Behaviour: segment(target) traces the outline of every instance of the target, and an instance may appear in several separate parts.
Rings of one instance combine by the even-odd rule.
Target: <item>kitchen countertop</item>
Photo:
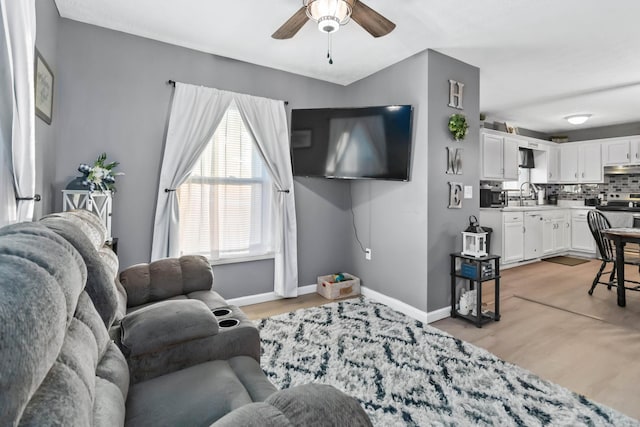
[[[593,206],[586,206],[582,205],[570,206],[546,205],[532,205],[530,206],[512,206],[501,208],[480,208],[480,211],[489,211],[512,212],[541,211],[546,210],[552,210],[575,209],[588,209],[590,210],[596,208]]]

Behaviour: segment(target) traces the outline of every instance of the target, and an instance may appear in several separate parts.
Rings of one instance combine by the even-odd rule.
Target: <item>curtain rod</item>
[[[174,80],[169,80],[168,79],[167,84],[172,86],[175,87],[176,81]],[[284,101],[284,104],[287,105],[290,103],[288,101]]]

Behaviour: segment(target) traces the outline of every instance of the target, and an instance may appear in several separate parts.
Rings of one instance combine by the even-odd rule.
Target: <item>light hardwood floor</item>
[[[537,375],[640,420],[640,304],[640,293],[627,291],[627,308],[621,308],[616,305],[615,290],[609,291],[603,286],[598,286],[592,297],[586,293],[601,262],[595,261],[572,267],[544,262],[503,270],[501,285],[501,321],[489,324],[480,329],[461,319],[446,318],[430,325],[483,348],[503,359],[529,370]],[[316,294],[311,294],[292,299],[282,300],[242,307],[251,319],[257,319],[312,306],[316,306],[331,302]],[[638,278],[638,269],[629,269],[626,276]]]

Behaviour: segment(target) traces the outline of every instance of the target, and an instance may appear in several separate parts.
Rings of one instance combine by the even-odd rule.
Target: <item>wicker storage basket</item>
[[[332,282],[334,275],[319,276],[317,280],[317,293],[330,300],[354,296],[360,294],[360,279],[357,277],[347,273],[343,273],[347,280],[339,282]]]

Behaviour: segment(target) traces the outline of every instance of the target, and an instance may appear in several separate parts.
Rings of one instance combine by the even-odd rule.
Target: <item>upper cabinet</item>
[[[555,146],[538,144],[538,148],[534,149],[534,161],[535,167],[530,170],[530,179],[532,183],[539,184],[556,183],[560,181],[559,154],[559,148]]]
[[[606,141],[602,143],[603,149],[603,165],[619,165],[640,164],[640,137],[631,137],[633,138],[617,139],[610,141]]]
[[[577,143],[567,144],[560,145],[560,182],[565,183],[596,183],[603,182],[604,178],[602,163],[602,149],[600,143],[582,141]]]
[[[518,180],[518,141],[510,137],[485,133],[481,134],[481,180]]]
[[[578,147],[574,145],[560,146],[560,182],[578,182],[579,175],[578,170]]]
[[[524,136],[508,134],[492,130],[481,130],[481,180],[508,181],[518,181],[519,147],[533,149],[535,167],[530,170],[530,181],[537,184],[558,183],[604,183],[604,166],[627,165],[633,164],[640,165],[640,135],[597,140],[562,143],[555,143]]]

